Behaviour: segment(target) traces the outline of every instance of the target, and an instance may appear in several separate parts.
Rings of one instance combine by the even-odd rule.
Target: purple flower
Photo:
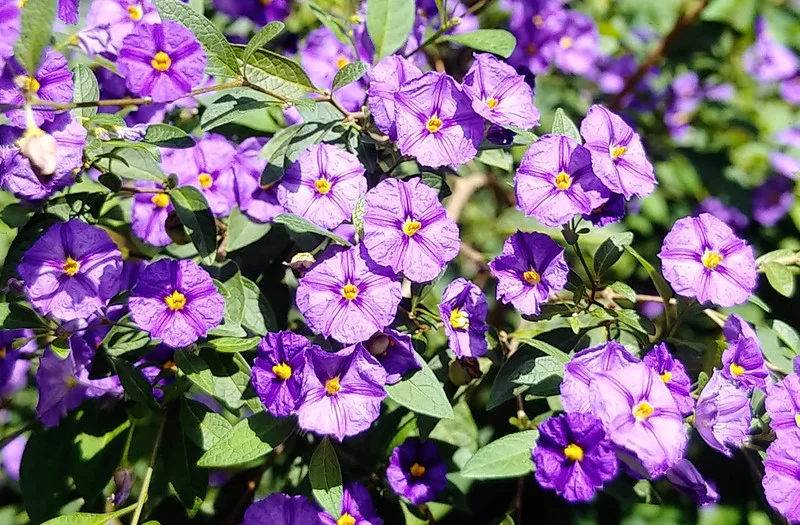
[[[464,92],[470,97],[474,111],[492,123],[507,126],[516,126],[523,129],[531,129],[539,124],[540,113],[533,103],[534,93],[523,75],[518,74],[514,68],[499,60],[489,53],[475,54],[475,61],[465,77],[463,84]]]
[[[798,498],[800,494],[800,463],[798,463],[798,450],[800,450],[800,435],[794,433],[781,436],[768,447],[764,464],[765,472],[762,483],[768,503],[792,523],[800,522],[800,502]]]
[[[137,193],[134,197],[131,209],[131,229],[136,236],[152,246],[166,246],[173,243],[166,230],[166,221],[169,214],[174,209],[167,193]],[[135,185],[140,188],[155,188],[159,185],[153,182],[139,181]]]
[[[365,200],[364,231],[364,245],[369,259],[379,265],[391,268],[396,273],[400,273],[413,282],[428,282],[436,278],[450,261],[455,258],[460,249],[458,225],[450,218],[438,199],[437,192],[417,178],[405,181],[388,177],[367,193]]]
[[[199,189],[205,196],[214,215],[221,217],[228,216],[234,203],[234,175],[233,168],[236,151],[233,145],[220,135],[208,133],[204,135],[193,148],[179,149],[170,149],[162,151],[162,166],[167,173],[174,173],[178,175],[180,185],[190,185]]]
[[[174,348],[185,347],[195,342],[221,323],[225,302],[217,290],[209,274],[195,262],[187,259],[183,260],[161,259],[149,265],[143,270],[128,302],[133,320],[142,329],[150,333],[151,337],[161,339],[164,345]]]
[[[488,310],[488,305],[484,294],[479,287],[463,278],[459,278],[450,283],[443,294],[439,309],[450,348],[457,357],[482,357],[488,349],[485,335],[489,328],[485,321]]]
[[[79,0],[58,0],[58,18],[65,23],[73,25],[78,23],[79,7]]]
[[[740,447],[748,438],[751,420],[750,400],[747,391],[740,388],[723,376],[719,371],[715,369],[711,378],[702,391],[697,401],[695,416],[695,426],[701,436],[708,445],[730,457],[734,454],[729,447]]]
[[[609,437],[614,444],[628,451],[637,457],[652,478],[659,477],[682,458],[687,444],[688,438],[681,414],[671,393],[653,370],[643,363],[635,364],[601,373],[593,381],[590,388],[592,413],[597,415],[602,422]]]
[[[568,412],[587,413],[591,412],[590,385],[599,373],[623,368],[631,364],[640,362],[638,358],[633,355],[622,345],[614,341],[584,349],[577,352],[565,366],[564,377],[560,386],[563,409]]]
[[[303,496],[291,496],[281,493],[274,493],[266,498],[253,503],[247,508],[241,525],[319,525],[316,508]]]
[[[252,368],[252,382],[256,391],[269,412],[278,417],[284,417],[293,413],[300,398],[305,373],[306,355],[311,346],[306,338],[288,331],[283,331],[278,333],[268,333],[260,342],[257,357]]]
[[[773,226],[779,222],[788,212],[792,208],[794,201],[794,191],[795,181],[783,176],[778,175],[770,178],[753,191],[753,217],[757,222],[763,226]]]
[[[30,367],[30,362],[24,355],[36,352],[37,346],[34,334],[31,330],[0,330],[0,398],[10,397],[27,385],[27,374]],[[26,339],[27,341],[24,345],[18,348],[13,348],[13,342],[18,339]]]
[[[324,512],[319,512],[319,518],[324,525],[383,525],[383,520],[377,515],[368,490],[364,486],[359,483],[349,483],[344,485],[342,508],[342,515],[337,519]]]
[[[684,364],[679,360],[671,355],[666,343],[659,343],[649,353],[645,355],[642,361],[656,372],[671,393],[681,414],[688,415],[694,410],[695,401],[691,394],[692,382],[687,373]]]
[[[382,332],[377,333],[363,344],[369,353],[375,357],[384,368],[387,374],[386,385],[392,385],[402,380],[404,376],[410,372],[421,369],[420,359],[413,347],[411,336],[399,332],[388,327]]]
[[[795,106],[800,105],[800,73],[790,78],[782,81],[779,85],[779,92],[781,97],[788,103]]]
[[[407,82],[418,78],[423,75],[419,68],[401,56],[397,55],[391,55],[383,59],[369,71],[370,83],[368,94],[369,108],[377,127],[383,132],[387,134],[392,141],[397,141],[395,93]]]
[[[287,211],[296,214],[321,227],[329,230],[350,219],[357,201],[367,190],[367,181],[364,176],[365,170],[355,155],[335,146],[327,144],[315,144],[306,149],[286,172],[277,189],[278,200]]]
[[[603,427],[596,418],[588,414],[569,413],[555,417],[550,417],[539,425],[539,437],[531,455],[536,466],[535,479],[544,488],[553,490],[570,502],[588,501],[603,484],[614,479],[618,471],[618,461],[612,444],[607,440]]]
[[[91,57],[105,54],[112,55],[116,55],[117,49],[113,47],[111,40],[110,23],[96,26],[85,27],[75,35],[78,47],[82,52]]]
[[[698,505],[703,506],[713,504],[718,502],[719,496],[714,486],[706,481],[692,463],[686,459],[681,459],[666,472],[666,477],[678,491],[693,499]]]
[[[647,159],[640,137],[622,118],[600,105],[593,105],[582,122],[580,132],[586,143],[585,147],[591,152],[591,164],[594,172],[604,185],[614,192],[622,194],[628,199],[635,195],[639,197],[645,197],[652,193],[657,183],[651,163]]]
[[[779,174],[794,180],[797,180],[800,173],[800,159],[793,155],[781,152],[774,151],[770,152],[769,159],[771,167]]]
[[[723,328],[728,347],[722,354],[723,368],[721,374],[745,390],[750,391],[754,388],[765,389],[769,373],[756,334],[748,324],[737,314],[730,314]]]
[[[609,200],[601,204],[589,214],[582,214],[583,219],[590,221],[594,226],[601,227],[621,221],[626,216],[625,200],[624,196],[616,193],[611,193]]]
[[[27,444],[28,438],[25,434],[21,434],[5,444],[0,455],[0,464],[2,464],[2,469],[10,479],[18,483],[20,478],[20,468],[23,455]]]
[[[148,96],[157,102],[167,102],[178,99],[187,94],[203,80],[207,58],[204,51],[192,32],[177,22],[167,21],[156,25],[140,24],[135,31],[124,38],[123,45],[117,62],[120,73],[125,79],[127,88],[136,96]]]
[[[25,282],[25,291],[28,301],[41,313],[65,321],[85,318],[106,304],[119,290],[122,265],[121,252],[103,229],[86,224],[78,220],[72,220],[66,223],[56,223],[25,253],[18,267],[18,272]]]
[[[390,275],[378,268],[370,268],[365,260],[361,247],[354,247],[347,250],[341,250],[319,262],[300,279],[296,297],[297,306],[312,329],[345,344],[350,344],[367,340],[370,336],[386,327],[394,320],[401,297],[401,285]]]
[[[261,223],[269,222],[284,211],[278,200],[276,188],[264,189],[260,186],[261,175],[266,166],[267,161],[258,157],[259,152],[266,143],[267,139],[252,137],[242,141],[237,151],[233,168],[235,195],[240,209],[252,220]]]
[[[427,72],[420,77],[405,83],[395,95],[398,145],[403,155],[412,155],[424,166],[437,167],[449,165],[455,167],[470,161],[476,156],[484,134],[483,119],[472,110],[471,101],[451,77],[443,73]]]
[[[696,217],[686,217],[678,220],[665,238],[659,256],[662,262],[664,276],[678,295],[686,297],[696,297],[700,303],[710,302],[719,306],[728,307],[743,303],[751,294],[757,283],[757,277],[753,249],[744,241],[736,236],[729,226],[710,214],[704,213]]]
[[[405,498],[415,505],[420,505],[431,501],[447,487],[447,469],[434,442],[430,440],[421,441],[417,438],[410,438],[394,449],[389,461],[389,465],[386,471],[386,476],[389,484],[396,494]]]
[[[0,72],[4,67],[7,59],[13,56],[13,50],[14,44],[20,33],[20,13],[19,2],[9,1],[0,2]]]
[[[557,227],[567,222],[576,214],[589,214],[609,199],[610,192],[596,176],[592,170],[590,152],[571,138],[561,135],[544,135],[531,145],[522,160],[515,177],[515,191],[517,199],[517,208],[534,217],[546,226]]]
[[[108,26],[110,37],[110,44],[113,50],[116,55],[122,47],[124,38],[135,31],[141,25],[151,25],[159,23],[161,20],[152,0],[92,0],[86,19],[86,27]]]
[[[775,139],[778,143],[789,147],[800,148],[800,126],[793,126],[783,130],[776,134]]]
[[[505,241],[502,253],[489,263],[492,274],[497,278],[497,299],[507,304],[511,304],[524,315],[539,315],[541,304],[547,300],[550,295],[563,289],[567,281],[568,269],[564,256],[564,250],[547,235],[539,233],[529,233],[518,231]]]
[[[599,34],[592,18],[586,14],[572,10],[556,12],[554,21],[559,27],[557,33],[553,35],[551,42],[543,51],[558,68],[565,72],[580,75],[588,74],[594,66],[598,56],[599,44]]]
[[[250,19],[257,25],[262,26],[272,21],[282,21],[289,15],[290,9],[290,0],[213,0],[214,7],[218,10],[234,18],[245,17]]]
[[[744,70],[759,83],[769,83],[774,82],[792,77],[799,69],[798,59],[790,49],[775,41],[769,33],[763,17],[756,20],[756,42],[744,52],[742,58]]]
[[[733,207],[727,206],[719,199],[715,197],[706,197],[699,205],[697,209],[697,214],[708,213],[714,216],[727,225],[735,231],[740,231],[745,229],[749,223],[749,219],[744,213]]]
[[[40,100],[48,102],[62,103],[71,102],[73,95],[73,82],[66,58],[60,53],[47,47],[37,71],[32,75],[14,60],[8,63],[5,71],[0,79],[0,103],[19,105],[24,104],[26,91]],[[33,119],[36,125],[40,126],[45,122],[53,121],[56,115],[54,110],[45,106],[34,106]],[[24,110],[10,110],[6,114],[12,125],[22,128],[26,127],[26,116]]]
[[[792,373],[776,384],[769,387],[765,405],[770,418],[770,426],[779,437],[785,433],[791,433],[800,434],[800,376],[796,373]]]
[[[305,352],[309,369],[306,373],[297,410],[298,422],[301,429],[321,435],[330,435],[341,441],[346,437],[356,435],[367,430],[379,415],[381,403],[386,394],[384,387],[386,380],[386,372],[373,356],[360,345],[354,345],[335,353],[329,353],[315,346],[309,347]]]
[[[351,47],[340,41],[330,29],[324,26],[310,32],[304,44],[300,49],[300,55],[301,63],[314,85],[324,88],[331,88],[336,73],[348,64],[362,58],[367,62],[371,62],[371,56],[360,57],[355,55]],[[336,99],[349,111],[358,111],[364,102],[365,92],[363,85],[359,82],[353,82],[335,91]]]

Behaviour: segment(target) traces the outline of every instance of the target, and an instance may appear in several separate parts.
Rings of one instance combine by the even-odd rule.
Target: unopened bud
[[[113,477],[115,488],[114,492],[109,499],[115,507],[120,507],[128,498],[130,494],[134,479],[134,474],[132,469],[120,468],[114,472]]]
[[[284,262],[284,265],[302,273],[309,269],[316,261],[315,257],[311,253],[305,252],[301,252],[296,254],[295,254],[289,262]]]
[[[30,161],[31,166],[39,179],[41,183],[46,183],[50,176],[54,174],[57,166],[56,145],[55,138],[37,127],[29,127],[18,142],[21,154]]]
[[[365,343],[365,346],[370,353],[375,356],[382,356],[386,354],[392,342],[388,336],[382,333],[377,333]]]

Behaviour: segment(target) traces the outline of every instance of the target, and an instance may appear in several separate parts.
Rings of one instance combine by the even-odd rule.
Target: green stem
[[[154,469],[154,465],[157,457],[161,441],[163,437],[166,421],[166,413],[162,418],[154,444],[149,464],[143,483],[136,506],[136,508],[130,525],[138,525],[142,512],[145,503],[148,498],[148,493]]]
[[[31,429],[33,423],[35,422],[31,421],[26,423],[12,432],[8,435],[4,437],[0,441],[0,451],[9,443],[19,436]]]
[[[668,337],[672,337],[677,329],[684,319],[689,311],[697,304],[697,300],[693,299],[690,303],[685,306],[685,308],[679,311],[671,328],[666,331]],[[669,317],[667,309],[668,305],[665,304],[665,318],[668,324]]]

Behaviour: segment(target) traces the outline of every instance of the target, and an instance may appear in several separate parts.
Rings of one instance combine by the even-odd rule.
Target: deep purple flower
[[[544,135],[531,145],[522,160],[515,177],[515,191],[517,199],[517,208],[534,217],[546,226],[557,227],[567,222],[576,214],[589,214],[609,199],[610,192],[594,174],[589,151],[571,138],[561,135]]]
[[[779,437],[785,433],[793,433],[800,434],[800,376],[796,373],[792,373],[776,384],[769,387],[765,405],[770,418],[770,426]]]
[[[330,29],[324,26],[310,32],[300,50],[300,57],[303,68],[307,71],[312,82],[318,87],[330,89],[336,74],[341,68],[354,61],[362,59],[366,62],[371,62],[371,56],[357,57],[350,46],[340,41]],[[338,101],[349,111],[359,111],[365,99],[365,88],[360,82],[353,82],[339,89],[334,92]]]
[[[306,149],[285,173],[277,188],[277,197],[282,206],[289,212],[296,214],[321,227],[329,230],[350,219],[356,203],[367,190],[367,181],[364,176],[365,170],[355,155],[330,144],[315,144]]]
[[[533,102],[534,92],[523,75],[518,74],[514,68],[487,53],[475,54],[474,62],[464,79],[463,86],[464,92],[470,97],[474,111],[492,123],[507,126],[516,126],[523,129],[530,129],[538,126],[540,114]]]
[[[178,149],[169,149],[162,151],[162,166],[167,173],[174,173],[178,175],[180,185],[190,185],[199,189],[205,196],[214,215],[221,217],[227,216],[235,202],[234,188],[234,168],[236,151],[233,145],[220,135],[207,133],[192,148]]]
[[[234,18],[244,17],[251,19],[257,26],[262,26],[272,21],[283,21],[289,15],[290,9],[290,0],[213,0],[214,7],[218,10]]]
[[[694,409],[695,402],[691,394],[692,382],[686,371],[684,364],[670,353],[666,343],[660,343],[644,356],[642,361],[656,372],[671,393],[680,412],[684,415],[690,414]]]
[[[166,221],[169,214],[174,208],[167,193],[136,193],[132,202],[131,213],[131,229],[136,236],[152,246],[166,246],[173,243],[166,230]],[[137,181],[136,186],[142,188],[154,188],[158,187],[157,183],[145,181]]]
[[[291,496],[281,493],[274,493],[266,498],[253,503],[247,508],[241,525],[319,525],[316,508],[303,496]]]
[[[749,220],[747,216],[736,208],[730,206],[726,206],[721,200],[715,197],[706,197],[699,205],[697,209],[697,214],[708,213],[714,216],[727,225],[735,231],[740,231],[745,229],[749,225]]]
[[[773,39],[769,33],[763,18],[758,18],[756,22],[756,42],[743,53],[742,60],[745,71],[759,83],[770,83],[789,78],[797,72],[800,65],[796,56],[791,50]]]
[[[730,447],[738,448],[747,440],[751,421],[751,412],[750,401],[747,391],[738,387],[715,369],[711,378],[702,391],[697,401],[695,416],[695,426],[700,435],[708,445],[730,457],[733,455]]]
[[[631,364],[640,362],[640,360],[632,354],[622,345],[614,341],[584,349],[576,353],[566,365],[560,389],[563,409],[568,412],[587,413],[591,412],[590,385],[599,373],[623,368]]]
[[[553,490],[570,502],[588,501],[603,484],[614,479],[618,471],[618,461],[614,451],[614,446],[607,440],[603,427],[596,418],[588,414],[569,413],[555,417],[550,417],[539,425],[539,437],[536,445],[531,454],[536,467],[535,476],[539,484],[544,488]]]
[[[48,102],[63,103],[71,102],[73,95],[73,82],[66,58],[60,53],[48,47],[44,53],[38,70],[32,75],[14,60],[9,62],[0,80],[0,103],[16,105],[22,105],[25,101],[25,92],[29,92],[40,100]],[[45,106],[32,106],[37,109],[33,112],[33,120],[37,126],[54,120],[56,113],[53,109]],[[26,127],[26,116],[24,110],[10,110],[6,114],[12,125],[22,128]]]
[[[665,238],[659,256],[662,262],[664,276],[678,295],[686,297],[696,297],[700,303],[710,302],[719,306],[728,307],[743,303],[751,294],[757,283],[757,277],[753,249],[744,241],[736,236],[729,226],[710,214],[704,213],[696,217],[686,217],[678,220]]]
[[[732,381],[745,390],[750,391],[754,388],[765,389],[769,373],[759,343],[757,336],[750,326],[738,314],[730,314],[723,328],[723,332],[729,347],[722,353],[722,375]]]
[[[387,178],[367,193],[365,200],[364,231],[364,244],[368,258],[379,265],[391,268],[396,273],[400,273],[413,282],[427,282],[436,278],[450,261],[455,258],[460,249],[458,225],[450,218],[438,199],[437,192],[417,178],[404,181],[393,178]]]
[[[122,47],[124,38],[128,35],[135,32],[140,25],[151,25],[158,24],[161,20],[152,0],[92,0],[86,19],[86,27],[108,26],[108,30],[110,34],[110,43],[115,55]]]
[[[360,483],[355,482],[345,484],[343,493],[342,510],[341,516],[337,519],[324,512],[319,512],[319,518],[324,525],[383,525],[383,520],[378,517],[368,490]]]
[[[25,282],[25,292],[29,302],[41,313],[65,321],[85,318],[106,304],[119,290],[119,280],[122,269],[121,254],[117,246],[103,229],[75,220],[64,223],[56,223],[25,253],[18,267],[18,272]]]
[[[413,346],[411,336],[399,332],[388,327],[382,332],[377,333],[363,344],[369,353],[373,355],[384,368],[387,374],[386,385],[392,385],[398,383],[408,373],[421,369],[420,359]]]
[[[394,320],[401,297],[401,285],[392,276],[378,268],[372,268],[367,264],[361,246],[339,251],[319,262],[300,279],[296,297],[297,306],[312,329],[346,344],[364,341],[387,326]]]
[[[488,348],[485,335],[489,328],[485,321],[488,310],[488,306],[485,295],[479,287],[463,278],[458,278],[449,284],[443,294],[439,309],[444,325],[444,331],[448,338],[449,346],[457,357],[480,357],[484,355]]]
[[[370,83],[368,94],[369,108],[376,125],[380,130],[388,135],[391,140],[397,140],[395,95],[405,83],[420,77],[422,73],[418,67],[400,55],[392,55],[384,58],[369,71]]]
[[[58,0],[58,18],[65,23],[73,25],[78,23],[79,7],[79,0]]]
[[[257,357],[252,368],[252,382],[257,393],[269,412],[278,417],[284,417],[293,413],[300,398],[305,374],[306,354],[312,346],[306,338],[288,331],[283,331],[276,333],[268,333],[260,342]]]
[[[770,178],[753,191],[753,217],[757,222],[763,226],[772,226],[778,223],[788,212],[792,208],[794,201],[794,191],[795,181],[786,177],[778,175]]]
[[[716,503],[719,501],[719,495],[716,491],[714,485],[707,482],[693,464],[688,459],[681,459],[666,472],[666,477],[678,491],[693,499],[700,507]]]
[[[513,144],[516,133],[510,130],[497,125],[492,124],[488,129],[485,138],[494,144],[502,146],[508,146]]]
[[[427,72],[420,77],[405,83],[395,95],[398,145],[403,155],[412,155],[423,165],[432,167],[449,166],[456,167],[472,160],[477,155],[478,149],[484,135],[484,126],[483,119],[473,111],[471,101],[451,77],[443,73]]]
[[[568,269],[564,256],[564,250],[547,235],[539,233],[528,233],[519,231],[505,241],[502,253],[489,263],[492,274],[497,278],[497,299],[507,304],[511,304],[524,315],[539,315],[541,304],[547,300],[550,295],[563,289],[567,281]]]
[[[590,389],[592,413],[597,415],[602,422],[611,441],[636,456],[653,479],[662,475],[683,457],[688,439],[682,416],[671,393],[653,370],[643,363],[636,363],[628,366],[601,373],[592,382]]]
[[[10,0],[0,2],[0,72],[4,68],[7,59],[13,56],[13,50],[14,44],[20,33],[20,13],[19,2],[15,2]]]
[[[590,213],[582,215],[583,219],[590,221],[595,227],[603,227],[607,225],[619,222],[624,218],[626,214],[625,199],[623,195],[612,193],[605,203],[601,204]]]
[[[762,482],[766,498],[770,505],[788,520],[793,523],[800,521],[800,463],[798,459],[798,450],[800,450],[800,434],[793,433],[781,436],[769,446],[766,453],[767,457],[764,463],[764,475]]]
[[[335,353],[326,352],[318,347],[312,346],[305,351],[308,369],[306,373],[297,409],[298,423],[301,429],[321,435],[330,435],[341,441],[346,437],[356,435],[367,430],[380,413],[381,402],[386,395],[384,388],[386,380],[386,372],[376,359],[360,345],[354,345]]]
[[[635,195],[639,197],[645,197],[652,193],[657,183],[652,166],[648,160],[639,136],[624,120],[601,105],[593,105],[582,122],[580,132],[585,141],[585,146],[591,153],[591,162],[595,175],[613,192],[622,194],[628,199]]]
[[[389,461],[389,465],[386,472],[387,479],[393,491],[398,495],[405,498],[415,505],[420,505],[431,501],[447,487],[447,468],[442,460],[436,444],[430,440],[423,441],[417,438],[410,438],[394,449]]]
[[[252,136],[241,143],[237,151],[233,168],[234,182],[234,188],[237,202],[241,211],[254,221],[263,223],[272,221],[275,217],[284,211],[278,200],[276,188],[262,189],[261,184],[261,176],[267,164],[266,159],[259,158],[259,152],[266,143],[267,139]]]
[[[156,25],[140,24],[135,31],[124,38],[123,45],[117,62],[120,73],[125,79],[127,88],[137,96],[148,96],[157,102],[169,102],[187,94],[203,80],[207,59],[205,52],[192,32],[177,22],[166,21]]]
[[[181,260],[161,259],[149,265],[143,270],[128,302],[134,322],[142,329],[150,333],[151,337],[161,339],[164,345],[174,348],[185,347],[205,336],[207,332],[220,324],[222,320],[225,301],[216,288],[208,272],[192,261],[187,259]]]
[[[10,397],[27,385],[27,374],[30,367],[30,361],[24,356],[38,350],[33,331],[18,329],[16,330],[0,330],[0,398]],[[24,339],[28,341],[18,348],[14,348],[14,342],[18,339]]]
[[[9,479],[19,483],[20,475],[20,468],[23,455],[27,444],[28,438],[25,434],[21,434],[5,444],[0,453],[0,462],[2,469]]]

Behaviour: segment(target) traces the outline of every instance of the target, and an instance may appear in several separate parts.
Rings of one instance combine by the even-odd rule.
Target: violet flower
[[[447,468],[435,443],[429,439],[424,441],[417,438],[409,438],[393,450],[386,472],[386,476],[390,486],[395,493],[415,505],[420,505],[434,500],[447,486]]]
[[[340,41],[328,27],[324,26],[311,31],[308,35],[304,43],[300,48],[299,57],[304,70],[308,72],[310,80],[318,87],[331,89],[336,73],[349,63],[362,59],[366,62],[371,62],[371,56],[356,56],[351,47]],[[361,82],[353,82],[333,92],[337,99],[347,111],[359,111],[365,99],[365,90]]]
[[[688,459],[681,459],[666,472],[666,477],[677,490],[691,498],[702,507],[719,502],[719,496],[714,485],[706,481],[694,465]]]
[[[252,503],[245,512],[241,525],[319,525],[316,508],[303,496],[291,496],[281,493],[273,493],[266,498]]]
[[[787,177],[778,175],[770,178],[753,191],[753,219],[764,227],[774,226],[787,214],[794,204],[794,189],[797,182]]]
[[[383,332],[378,332],[363,344],[369,353],[375,357],[384,368],[387,374],[386,385],[393,385],[402,380],[405,375],[413,371],[420,370],[422,367],[420,363],[421,359],[414,349],[411,336],[397,331],[387,327]]]
[[[623,346],[615,341],[610,342],[584,349],[576,353],[565,366],[564,376],[560,386],[562,405],[566,412],[587,413],[591,412],[590,387],[593,380],[597,377],[599,373],[624,368],[633,363],[637,363],[641,361]]]
[[[761,83],[769,83],[790,78],[797,72],[800,65],[796,56],[791,50],[774,40],[769,33],[764,18],[758,18],[755,25],[756,35],[756,42],[745,51],[742,57],[743,66],[746,72],[757,81]]]
[[[369,71],[370,83],[368,94],[369,109],[377,127],[383,132],[387,134],[392,141],[397,141],[396,115],[397,109],[395,95],[404,84],[423,75],[421,70],[411,62],[399,55],[391,55],[384,58]]]
[[[136,193],[133,198],[131,210],[131,229],[136,236],[150,245],[159,247],[171,244],[172,240],[166,231],[166,222],[169,214],[174,208],[167,193]],[[154,182],[144,181],[137,181],[136,186],[140,188],[157,188],[158,184]]]
[[[153,25],[162,22],[152,0],[92,0],[86,18],[86,28],[102,26],[107,26],[110,34],[110,45],[113,50],[112,54],[117,54],[122,47],[124,38],[128,35],[135,32],[140,25]]]
[[[603,227],[607,225],[620,222],[625,217],[626,213],[625,199],[623,195],[612,193],[606,202],[593,209],[591,213],[582,215],[582,219],[590,221],[595,227]]]
[[[360,483],[355,482],[344,485],[342,505],[342,513],[338,519],[331,516],[324,512],[320,512],[318,516],[323,525],[383,525],[383,520],[378,517],[368,490]]]
[[[19,6],[19,2],[10,1],[0,2],[0,72],[5,66],[7,59],[13,56],[14,50],[13,50],[15,42],[19,36],[20,32],[20,18],[21,10]]]
[[[733,230],[738,232],[746,229],[749,224],[749,220],[746,215],[734,207],[725,205],[721,200],[715,197],[707,197],[698,205],[697,214],[708,213],[714,216],[727,225]]]
[[[267,164],[266,159],[261,159],[258,155],[268,139],[257,137],[250,137],[242,142],[237,149],[233,171],[236,200],[241,211],[254,221],[260,223],[270,222],[278,215],[284,212],[283,206],[279,203],[276,188],[262,189],[261,184],[261,176]]]
[[[672,395],[680,412],[684,415],[688,415],[694,410],[695,402],[691,394],[692,382],[686,371],[684,364],[679,360],[671,355],[666,343],[660,343],[645,355],[642,361],[657,373]]]
[[[23,105],[25,101],[25,92],[30,93],[40,100],[48,102],[61,103],[71,102],[73,95],[73,80],[66,58],[60,53],[48,47],[44,53],[38,69],[35,73],[28,72],[15,60],[9,62],[0,80],[0,103],[15,105]],[[45,122],[53,121],[56,116],[56,111],[52,107],[34,105],[33,120],[38,127]],[[12,125],[21,128],[27,128],[25,110],[10,110],[5,113]]]
[[[762,353],[757,335],[747,323],[738,314],[730,314],[723,328],[723,332],[728,345],[722,355],[723,368],[721,374],[746,391],[750,391],[754,388],[765,389],[769,373]]]
[[[702,391],[697,401],[695,416],[695,426],[699,434],[708,445],[729,457],[733,455],[731,447],[738,448],[747,440],[752,416],[749,397],[747,391],[738,387],[715,369],[711,378]]]
[[[800,448],[800,435],[793,433],[783,435],[773,442],[767,450],[764,465],[765,472],[762,482],[766,498],[770,505],[788,520],[793,523],[800,521],[800,464],[797,453]]]
[[[306,338],[288,331],[283,331],[278,333],[268,333],[260,342],[257,357],[252,368],[252,382],[257,393],[269,412],[278,417],[284,417],[294,413],[301,395],[305,373],[306,355],[311,346]]]
[[[234,18],[244,17],[250,19],[258,26],[263,26],[272,21],[282,21],[286,19],[290,12],[290,0],[213,0],[213,4],[216,9]]]
[[[439,305],[439,311],[444,324],[444,331],[448,338],[449,347],[457,357],[471,357],[475,358],[483,356],[488,348],[485,335],[489,328],[485,321],[488,311],[488,305],[484,294],[479,287],[463,278],[458,278],[449,284],[442,295],[442,301]]]
[[[792,373],[768,389],[765,404],[766,410],[770,417],[770,426],[779,437],[786,433],[800,434],[800,376],[796,373]]]

